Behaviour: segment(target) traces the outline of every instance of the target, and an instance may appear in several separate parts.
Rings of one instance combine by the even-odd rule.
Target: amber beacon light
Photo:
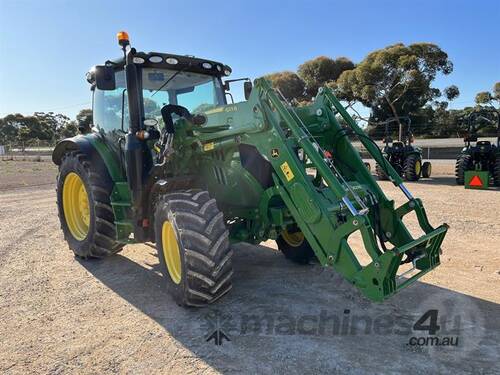
[[[119,43],[122,47],[128,45],[129,43],[129,37],[128,33],[124,31],[121,31],[117,33],[117,38]]]

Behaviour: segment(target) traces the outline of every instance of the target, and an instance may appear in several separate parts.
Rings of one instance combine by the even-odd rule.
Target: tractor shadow
[[[373,303],[366,299],[351,285],[343,280],[337,273],[316,264],[301,266],[290,263],[278,252],[267,247],[239,244],[234,246],[234,275],[233,288],[229,294],[212,306],[201,309],[185,309],[176,305],[165,290],[158,264],[140,264],[121,254],[101,261],[81,261],[82,266],[114,292],[161,326],[182,345],[217,371],[224,373],[241,373],[242,368],[249,373],[401,373],[410,368],[417,372],[461,373],[465,372],[486,373],[493,370],[499,355],[500,305],[436,286],[418,282],[383,303]],[[409,337],[427,337],[429,332],[412,330],[413,325],[429,309],[438,309],[441,331],[438,335],[457,335],[462,345],[438,350],[431,347],[409,345]],[[152,259],[157,250],[136,244],[127,254],[134,258],[139,252],[148,251],[148,259]],[[222,331],[231,341],[222,341],[220,347],[207,339],[215,331]]]

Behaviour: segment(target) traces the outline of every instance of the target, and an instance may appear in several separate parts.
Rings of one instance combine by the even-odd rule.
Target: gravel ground
[[[451,227],[444,244],[441,266],[386,302],[377,304],[367,300],[332,270],[315,265],[297,266],[285,260],[271,240],[259,246],[235,245],[233,290],[222,300],[210,308],[185,310],[177,306],[164,290],[155,249],[147,245],[128,246],[119,255],[100,261],[80,261],[74,258],[63,239],[57,218],[53,185],[16,187],[16,176],[26,176],[31,164],[17,165],[6,181],[6,167],[0,162],[0,372],[5,374],[54,373],[92,374],[99,373],[167,374],[212,373],[353,373],[357,374],[420,373],[495,373],[500,355],[500,191],[471,191],[454,185],[451,165],[436,165],[433,179],[407,184],[414,195],[422,197],[432,224],[448,223]],[[459,340],[456,346],[411,345],[411,338],[425,342],[428,332],[411,329],[416,321],[429,309],[438,309],[439,339]],[[219,346],[205,340],[217,327],[230,338]],[[56,170],[47,163],[45,174],[27,182],[42,184],[48,176],[53,180]],[[385,182],[381,182],[391,196],[397,192]],[[409,220],[410,228],[415,229],[415,220]]]

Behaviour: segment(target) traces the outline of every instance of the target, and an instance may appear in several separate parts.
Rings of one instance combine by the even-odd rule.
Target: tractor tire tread
[[[70,248],[79,258],[102,258],[117,253],[122,249],[124,245],[116,241],[116,227],[114,223],[114,213],[110,203],[110,197],[113,186],[112,180],[107,173],[99,174],[96,169],[88,159],[86,155],[77,151],[73,151],[65,154],[62,159],[57,177],[57,189],[56,187],[57,198],[58,214],[65,240],[67,241]],[[83,241],[75,241],[65,223],[64,212],[62,204],[62,191],[59,192],[63,185],[61,171],[69,167],[67,174],[75,170],[72,169],[79,166],[81,167],[79,171],[84,172],[80,176],[88,186],[89,202],[93,207],[94,215],[94,222],[93,229]]]
[[[212,303],[231,289],[232,267],[232,252],[229,241],[229,233],[225,225],[223,213],[217,207],[215,199],[210,198],[208,192],[201,190],[188,190],[166,194],[160,197],[155,208],[155,228],[158,253],[161,260],[163,272],[169,279],[167,284],[177,304],[184,306],[192,306],[201,307]],[[184,258],[184,268],[181,282],[182,288],[172,282],[168,273],[161,247],[161,228],[163,215],[171,219],[177,231],[180,248]]]

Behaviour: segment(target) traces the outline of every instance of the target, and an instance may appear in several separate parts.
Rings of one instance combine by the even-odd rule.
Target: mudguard
[[[106,143],[101,137],[94,133],[83,135],[78,135],[74,137],[65,139],[57,143],[57,144],[52,153],[52,160],[56,165],[60,165],[64,154],[71,151],[82,151],[94,165],[101,165],[105,166],[113,182],[122,182],[126,181],[125,175],[117,159],[117,155]]]

